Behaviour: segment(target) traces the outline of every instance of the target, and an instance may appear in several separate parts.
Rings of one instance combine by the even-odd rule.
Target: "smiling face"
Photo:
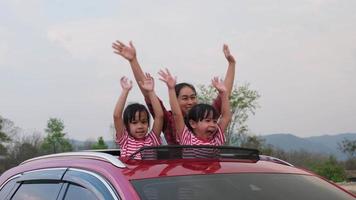
[[[182,88],[181,88],[177,97],[179,105],[181,109],[183,114],[185,115],[193,106],[197,104],[196,92],[191,89],[190,87],[186,86]]]
[[[208,112],[210,113],[206,113],[206,117],[205,118],[198,121],[190,120],[189,121],[189,122],[194,134],[200,139],[209,141],[210,140],[212,139],[218,128],[217,119],[218,118],[214,118],[214,115],[212,111]]]
[[[149,125],[147,113],[142,111],[140,112],[136,112],[135,115],[134,119],[131,119],[133,120],[129,122],[129,133],[136,139],[140,139],[144,138],[148,131]]]

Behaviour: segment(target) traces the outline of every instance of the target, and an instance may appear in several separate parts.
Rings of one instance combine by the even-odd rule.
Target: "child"
[[[137,82],[143,79],[144,75],[143,71],[138,61],[135,47],[131,41],[128,46],[119,41],[115,41],[112,46],[115,51],[114,52],[129,61],[132,70],[135,78]],[[186,115],[191,108],[198,103],[196,96],[197,95],[194,86],[188,83],[180,83],[175,86],[176,94],[183,115]],[[176,135],[177,129],[176,131],[175,123],[172,112],[166,109],[161,101],[161,105],[164,113],[164,119],[163,132],[166,140],[168,144],[173,145],[179,144],[177,141]],[[234,56],[230,52],[228,45],[224,44],[223,47],[223,52],[227,61],[228,61],[228,66],[225,77],[224,81],[227,91],[227,95],[231,93],[233,87],[235,72],[235,68],[236,62]],[[213,102],[213,107],[217,110],[220,116],[221,108],[221,98],[219,94],[218,96]],[[145,91],[141,90],[142,94],[145,96],[145,100],[148,107],[152,114],[152,108],[151,103],[146,96]]]
[[[175,92],[175,87],[176,81],[167,69],[165,71],[161,70],[158,74],[162,77],[159,79],[166,83],[169,91],[169,99],[177,131],[177,139],[181,145],[215,145],[213,146],[223,145],[225,141],[224,131],[231,120],[232,114],[231,114],[228,96],[224,83],[216,77],[213,77],[212,84],[218,91],[222,101],[221,114],[221,118],[213,106],[206,104],[197,104],[190,109],[185,119],[180,108]]]
[[[146,73],[144,80],[139,82],[142,89],[146,91],[153,107],[154,113],[154,120],[152,130],[148,133],[149,126],[150,122],[149,113],[147,109],[144,105],[136,103],[127,106],[122,114],[123,110],[128,94],[132,87],[132,81],[128,81],[127,77],[122,77],[120,81],[122,89],[121,94],[117,102],[114,112],[114,121],[116,133],[116,143],[119,144],[121,149],[120,154],[120,158],[125,160],[142,147],[145,146],[157,146],[161,144],[160,135],[163,124],[163,112],[159,102],[154,91],[154,81],[150,74]],[[141,155],[137,154],[134,159],[141,159]]]

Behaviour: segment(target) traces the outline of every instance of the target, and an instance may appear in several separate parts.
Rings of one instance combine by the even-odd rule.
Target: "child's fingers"
[[[131,40],[129,43],[129,44],[131,48],[135,48]]]
[[[170,77],[171,75],[169,71],[168,68],[165,68],[166,72]]]
[[[146,73],[146,77],[149,79],[153,79],[153,78],[150,73]]]
[[[165,83],[167,83],[167,81],[163,78],[159,78],[159,80]]]
[[[167,76],[167,75],[164,71],[160,70],[158,73],[162,78],[166,78]]]
[[[115,41],[123,47],[125,47],[125,44],[121,42],[118,40]]]

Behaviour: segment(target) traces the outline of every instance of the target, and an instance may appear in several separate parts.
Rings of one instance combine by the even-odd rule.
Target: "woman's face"
[[[179,94],[177,98],[178,100],[178,102],[183,114],[185,115],[193,106],[197,104],[197,102],[196,93],[189,87],[183,87],[179,92]]]

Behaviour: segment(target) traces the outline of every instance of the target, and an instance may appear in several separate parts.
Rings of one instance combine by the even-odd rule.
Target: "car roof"
[[[177,150],[182,151],[193,148],[191,146],[161,146],[157,147],[146,147],[141,149],[139,153],[144,154],[143,152],[155,153],[155,159],[145,159],[139,160],[129,159],[124,161],[118,160],[119,149],[74,152],[54,154],[38,157],[25,161],[18,166],[10,170],[12,174],[44,168],[65,167],[69,168],[71,167],[85,169],[98,172],[106,176],[119,176],[127,180],[131,180],[162,177],[207,174],[240,173],[282,173],[305,174],[310,174],[309,172],[299,169],[284,161],[266,156],[260,156],[258,151],[254,149],[250,149],[224,146],[218,147],[219,151],[218,157],[204,158],[188,158],[176,157]],[[194,147],[193,150],[198,149],[217,149],[217,147],[205,146]],[[167,157],[167,153],[172,157]]]
[[[310,173],[298,168],[273,162],[260,160],[256,162],[252,162],[244,160],[218,159],[193,159],[188,161],[185,159],[181,159],[177,160],[166,160],[162,161],[140,160],[129,161],[125,163],[127,167],[122,170],[123,174],[130,180],[161,177],[195,175],[215,174],[238,173],[277,173],[300,174],[310,175]]]

